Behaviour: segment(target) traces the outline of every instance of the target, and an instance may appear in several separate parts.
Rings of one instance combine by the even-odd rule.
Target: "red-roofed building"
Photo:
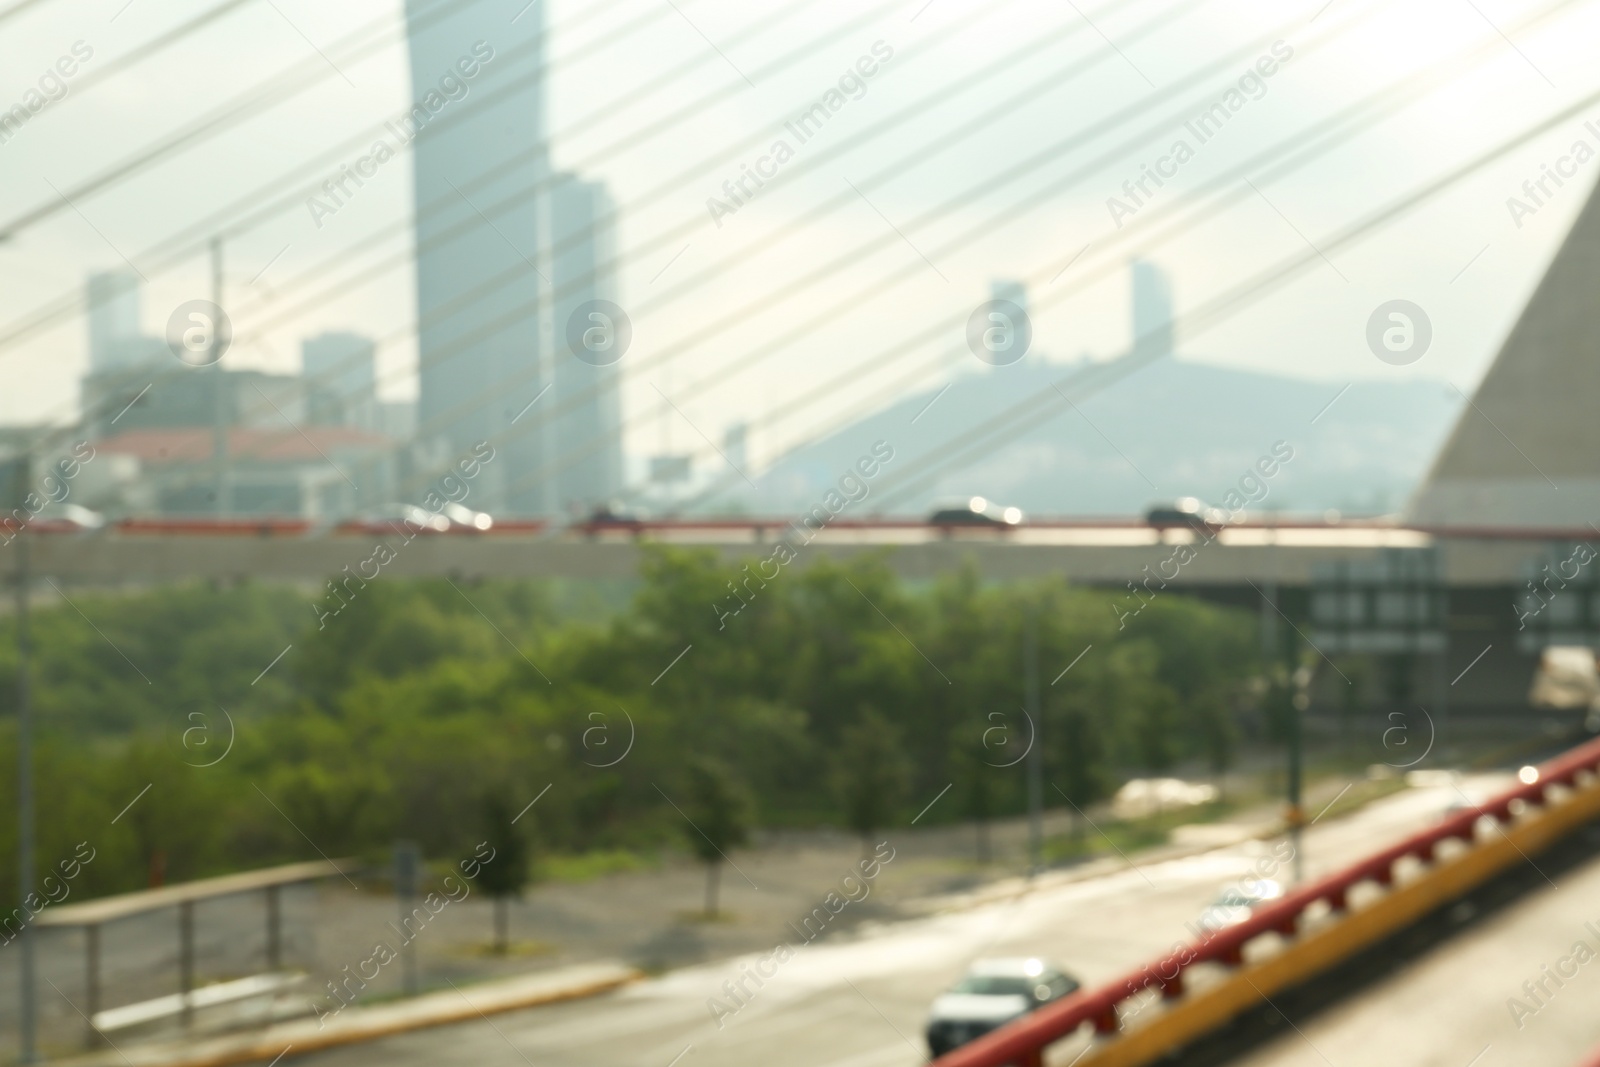
[[[281,430],[234,426],[227,432],[226,453],[219,482],[213,431],[205,427],[139,428],[95,441],[96,452],[138,461],[137,499],[129,501],[133,509],[168,514],[217,514],[216,493],[223,490],[222,514],[295,516],[314,519],[343,517],[392,497],[396,483],[392,441],[378,434],[346,426],[285,426]]]

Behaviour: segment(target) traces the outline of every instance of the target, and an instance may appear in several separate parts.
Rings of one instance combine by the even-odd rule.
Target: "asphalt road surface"
[[[1066,874],[1045,875],[1029,891],[997,899],[954,901],[948,911],[923,919],[860,929],[848,940],[820,940],[802,946],[740,1007],[722,988],[758,959],[750,955],[675,971],[608,996],[410,1034],[306,1057],[301,1062],[318,1066],[521,1064],[623,1067],[715,1067],[759,1063],[769,1067],[908,1067],[926,1060],[922,1031],[928,1005],[977,956],[1046,955],[1091,984],[1136,966],[1189,936],[1185,927],[1218,892],[1270,851],[1270,844],[1248,842],[1194,856],[1130,868],[1103,877],[1074,881]],[[1582,932],[1582,902],[1551,892],[1564,909],[1543,919],[1517,911],[1506,920],[1539,924],[1538,947],[1504,944],[1487,932],[1478,951],[1497,958],[1482,975],[1475,971],[1463,996],[1464,975],[1440,968],[1437,985],[1404,1005],[1364,1000],[1366,1014],[1351,1021],[1346,1010],[1332,1012],[1327,1024],[1348,1027],[1327,1037],[1335,1064],[1442,1064],[1464,1067],[1485,1042],[1497,1041],[1506,1027],[1458,1042],[1465,1056],[1433,1059],[1423,1038],[1404,1046],[1417,1054],[1397,1055],[1397,1046],[1370,1038],[1375,1020],[1422,1031],[1421,1015],[1448,1007],[1488,1028],[1490,1018],[1509,1019],[1503,1002],[1525,971],[1533,978],[1547,956],[1552,964]],[[1342,865],[1409,830],[1429,824],[1462,795],[1454,785],[1442,784],[1396,794],[1343,819],[1315,823],[1306,834],[1304,851],[1309,877]],[[1323,1064],[1314,1048],[1287,1041],[1251,1064]],[[1557,1031],[1556,1011],[1573,1012],[1575,1034],[1586,1004],[1575,994],[1524,1025]],[[1505,782],[1504,777],[1474,777],[1458,787],[1476,800]],[[1074,1047],[1062,1045],[1058,1057],[1070,1061]],[[1600,888],[1600,872],[1590,872],[1588,885]],[[1500,1063],[1534,1062],[1516,1054]],[[1600,990],[1600,962],[1592,979]],[[1600,1037],[1600,1019],[1588,1027]]]
[[[1376,1063],[1426,1067],[1515,1067],[1528,1064],[1557,1067],[1576,1064],[1600,1044],[1600,873],[1592,826],[1580,859],[1568,867],[1547,851],[1516,873],[1531,888],[1503,907],[1460,916],[1468,923],[1453,936],[1325,1009],[1281,1028],[1280,1036],[1233,1062],[1239,1067],[1285,1067],[1314,1064],[1324,1067],[1351,1067]]]

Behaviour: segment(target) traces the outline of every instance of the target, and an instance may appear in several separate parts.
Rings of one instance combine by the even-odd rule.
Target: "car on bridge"
[[[378,533],[404,532],[408,528],[414,533],[426,532],[437,533],[449,532],[452,524],[447,517],[413,504],[401,503],[391,503],[368,510],[357,518],[341,524],[341,528],[351,532]]]
[[[624,532],[637,536],[645,531],[645,522],[636,514],[628,510],[620,503],[608,502],[597,506],[583,519],[573,523],[571,528],[591,538],[601,533],[616,532]]]
[[[926,1035],[931,1057],[936,1058],[1044,1005],[1068,995],[1080,987],[1080,982],[1039,958],[1000,958],[975,961],[954,988],[934,999],[926,1029]]]
[[[1157,505],[1150,508],[1146,515],[1146,524],[1158,530],[1177,528],[1191,530],[1196,533],[1209,536],[1221,529],[1226,523],[1226,516],[1221,509],[1205,506],[1195,497],[1183,497],[1168,505]]]
[[[487,513],[475,510],[458,503],[453,502],[445,504],[440,513],[449,521],[451,530],[483,532],[490,530],[494,524],[492,516]]]
[[[961,526],[994,527],[1004,528],[1018,526],[1025,516],[1019,508],[1001,506],[980,496],[975,496],[958,505],[942,507],[935,510],[927,520],[930,525],[944,527]]]

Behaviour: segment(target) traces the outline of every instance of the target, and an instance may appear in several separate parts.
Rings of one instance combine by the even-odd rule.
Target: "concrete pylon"
[[[1600,193],[1592,193],[1429,472],[1410,503],[1406,518],[1417,525],[1577,530],[1600,524]]]

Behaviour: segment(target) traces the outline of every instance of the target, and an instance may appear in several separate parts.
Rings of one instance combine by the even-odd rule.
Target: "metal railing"
[[[1190,943],[1119,978],[1061,999],[936,1059],[934,1067],[1037,1067],[1047,1046],[1076,1034],[1087,1023],[1100,1035],[1120,1032],[1122,1005],[1150,989],[1158,989],[1165,1001],[1177,1000],[1185,994],[1185,973],[1195,965],[1211,963],[1237,969],[1243,965],[1246,946],[1261,936],[1274,933],[1293,939],[1308,909],[1323,903],[1334,913],[1347,913],[1350,892],[1364,882],[1393,888],[1398,863],[1409,858],[1435,866],[1439,846],[1452,839],[1483,848],[1476,832],[1481,819],[1489,815],[1499,827],[1512,821],[1525,806],[1547,806],[1555,786],[1574,791],[1585,788],[1600,795],[1600,742],[1598,738],[1539,766],[1537,778],[1503,791],[1475,808],[1464,809],[1353,864],[1288,891],[1281,899],[1257,907],[1247,920]],[[1487,867],[1472,877],[1487,877],[1495,868]],[[1296,951],[1292,943],[1284,953]],[[1600,1067],[1598,1058],[1589,1067]]]

